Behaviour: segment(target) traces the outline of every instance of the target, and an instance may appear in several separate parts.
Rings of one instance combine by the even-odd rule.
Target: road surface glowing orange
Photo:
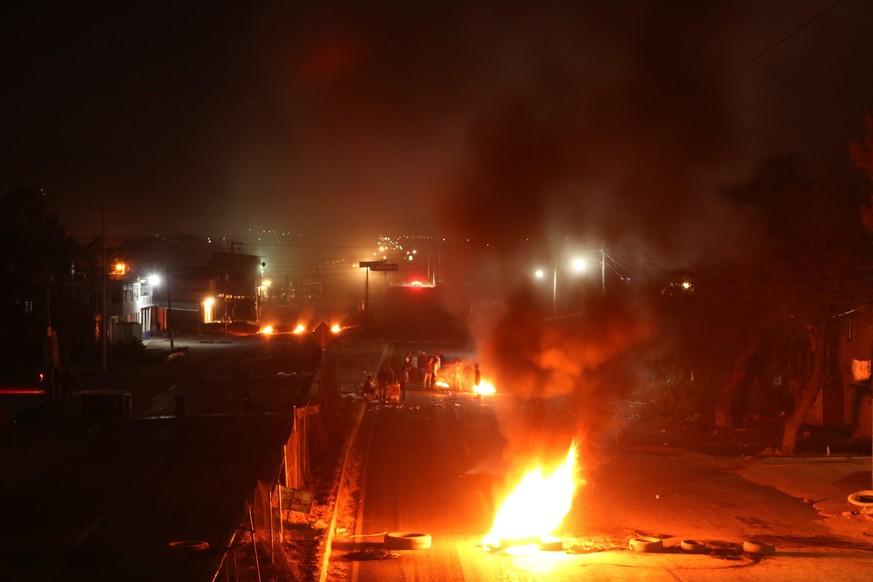
[[[553,540],[552,534],[560,525],[566,514],[570,511],[575,490],[577,486],[576,470],[577,464],[576,442],[571,445],[565,460],[548,476],[544,475],[542,465],[527,472],[520,482],[504,501],[496,514],[492,528],[482,541],[486,546],[496,548],[521,543],[537,544]],[[583,479],[579,484],[585,484]]]

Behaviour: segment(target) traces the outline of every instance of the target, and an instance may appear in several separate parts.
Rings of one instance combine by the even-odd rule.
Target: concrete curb
[[[359,407],[358,413],[355,418],[352,432],[346,444],[343,456],[344,457],[339,479],[332,515],[321,563],[319,578],[319,582],[326,582],[328,574],[329,564],[333,540],[336,527],[337,517],[337,509],[345,481],[348,464],[351,453],[356,443],[357,437],[363,416],[367,408],[365,404],[361,403]]]

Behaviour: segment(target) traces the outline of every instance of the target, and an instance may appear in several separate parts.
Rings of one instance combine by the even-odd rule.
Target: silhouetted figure
[[[368,375],[363,385],[362,390],[362,395],[368,400],[372,399],[376,397],[376,388],[374,378],[372,375]]]
[[[394,383],[395,377],[394,372],[386,362],[377,374],[377,381],[379,392],[379,397],[380,401],[384,401],[386,396],[386,389],[388,384]]]
[[[401,402],[406,400],[406,392],[408,383],[410,382],[411,366],[407,364],[404,368],[400,376],[400,396]]]
[[[424,371],[423,388],[425,390],[434,390],[435,361],[435,357],[430,357],[427,361]]]

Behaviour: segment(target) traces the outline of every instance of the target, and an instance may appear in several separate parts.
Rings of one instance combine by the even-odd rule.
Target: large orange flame
[[[483,542],[487,547],[496,548],[521,542],[532,543],[542,543],[552,540],[552,534],[560,525],[566,514],[570,511],[577,482],[576,474],[577,458],[576,442],[570,446],[565,460],[548,476],[544,476],[542,465],[527,472],[518,485],[508,496],[498,510],[491,531],[485,537]],[[584,480],[580,480],[580,484],[584,484]]]
[[[486,381],[480,381],[479,385],[475,385],[473,389],[475,393],[481,396],[491,395],[496,393],[496,389],[493,384]]]

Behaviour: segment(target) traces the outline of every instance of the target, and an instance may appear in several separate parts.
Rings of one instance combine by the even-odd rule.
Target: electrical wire
[[[838,5],[843,0],[836,0],[832,4],[814,16],[802,25],[774,44],[732,71],[735,73],[750,65],[778,47],[801,31]]]

